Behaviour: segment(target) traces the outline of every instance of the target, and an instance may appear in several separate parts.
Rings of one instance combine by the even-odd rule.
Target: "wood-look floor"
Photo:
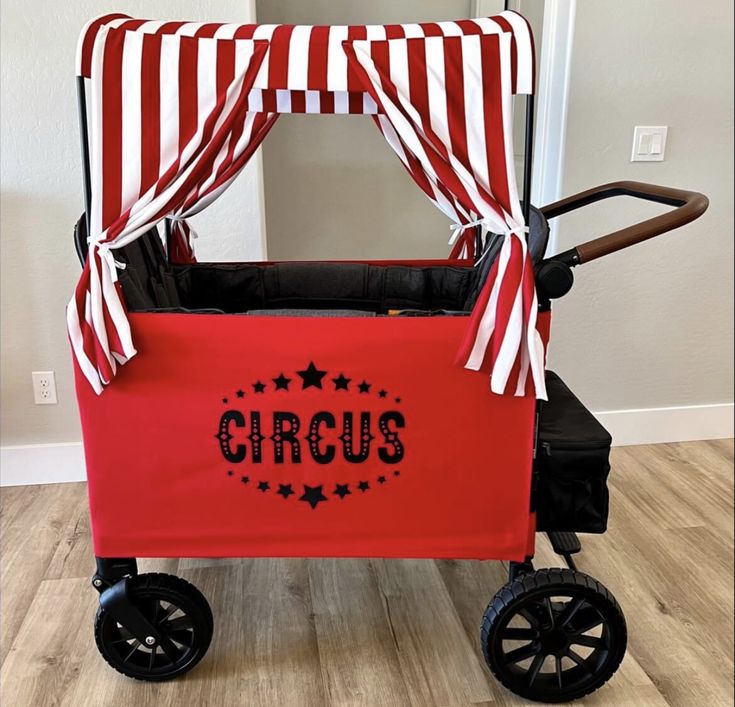
[[[198,585],[213,606],[216,626],[213,644],[203,662],[184,679],[159,685],[134,682],[108,668],[95,649],[91,627],[97,596],[88,583],[93,564],[83,483],[2,489],[2,661],[0,698],[4,707],[86,706],[243,705],[514,705],[523,703],[497,685],[486,670],[478,646],[478,623],[486,605],[507,574],[501,563],[450,561],[321,560],[166,560],[141,562],[141,569],[176,572]],[[583,702],[589,705],[670,705],[710,707],[733,704],[733,445],[731,440],[615,449],[613,453],[611,520],[607,535],[585,537],[578,567],[603,582],[614,592],[626,612],[630,635],[629,650],[622,667],[607,686]],[[536,564],[559,567],[560,562],[541,539]]]

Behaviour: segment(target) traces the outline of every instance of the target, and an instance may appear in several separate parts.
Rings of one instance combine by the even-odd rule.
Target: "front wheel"
[[[624,657],[627,641],[627,627],[621,608],[610,592],[598,582],[583,573],[566,569],[543,569],[519,576],[500,589],[489,605],[484,615],[481,630],[482,649],[489,668],[502,684],[517,695],[535,701],[551,703],[571,701],[590,693],[602,686],[616,671]]]
[[[191,670],[204,656],[210,644],[213,631],[213,618],[208,602],[198,589],[184,579],[171,575],[159,573],[150,573],[130,577],[128,587],[130,600],[166,640],[162,645],[148,645],[138,640],[123,626],[101,607],[97,611],[94,628],[96,644],[102,656],[113,668],[130,677],[147,681],[159,681],[171,679]]]

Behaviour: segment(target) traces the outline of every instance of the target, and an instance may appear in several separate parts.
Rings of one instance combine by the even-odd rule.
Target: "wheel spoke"
[[[183,616],[172,619],[165,624],[164,629],[169,632],[177,632],[182,630],[193,629],[193,622],[189,616],[183,615]]]
[[[582,634],[602,624],[604,620],[598,611],[593,606],[588,606],[576,612],[575,620],[571,622],[572,626],[571,635],[577,635]]]
[[[165,613],[156,621],[159,625],[167,621],[172,615],[178,611],[178,607],[172,604],[166,609]]]
[[[536,655],[540,653],[540,647],[533,643],[527,645],[513,650],[505,654],[504,658],[506,663],[510,664],[517,663]]]
[[[579,666],[585,670],[589,674],[593,673],[592,672],[584,659],[580,655],[570,648],[565,655],[569,658]]]
[[[531,641],[535,639],[538,634],[537,631],[532,628],[524,628],[506,627],[502,633],[501,638],[503,640]]]
[[[169,632],[168,635],[171,640],[188,648],[192,646],[194,641],[194,636],[192,631],[186,630],[181,630],[173,632]]]
[[[129,659],[133,657],[133,656],[137,651],[141,643],[136,639],[135,643],[133,644],[129,653],[123,658],[123,662],[128,662]]]
[[[581,608],[586,604],[586,600],[582,598],[578,598],[569,602],[561,613],[558,618],[558,627],[561,628],[565,627]]]
[[[555,618],[553,609],[551,599],[548,595],[544,600],[545,607],[548,615],[549,623],[550,627],[553,628],[555,627]]]
[[[150,654],[149,663],[149,670],[152,671],[154,667],[155,663],[156,654],[158,649],[158,646],[153,646],[153,647]]]
[[[571,639],[571,643],[582,646],[593,648],[602,648],[606,646],[605,641],[601,637],[582,635],[578,635]]]
[[[528,686],[531,687],[536,679],[546,658],[544,654],[538,653],[532,662],[529,668],[528,675]]]
[[[519,609],[519,615],[523,617],[531,626],[535,628],[539,628],[540,624],[539,618],[527,607],[523,607]]]
[[[562,670],[562,658],[558,656],[555,656],[555,670],[559,689],[562,689],[563,685]]]

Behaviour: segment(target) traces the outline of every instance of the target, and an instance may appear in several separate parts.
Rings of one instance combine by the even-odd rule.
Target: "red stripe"
[[[116,221],[120,214],[121,204],[122,182],[122,85],[121,75],[123,54],[123,41],[126,33],[122,31],[112,30],[108,33],[104,48],[102,74],[102,112],[104,123],[102,134],[102,230],[105,230]]]
[[[306,96],[305,91],[298,90],[300,91],[290,91],[291,105],[290,113],[306,113]]]
[[[327,51],[330,27],[326,26],[313,26],[309,40],[307,75],[307,88],[314,90],[325,90],[327,87]]]
[[[482,30],[478,23],[472,20],[465,19],[456,21],[455,24],[460,28],[463,35],[471,35],[482,34]]]
[[[80,75],[89,78],[90,76],[92,55],[94,42],[100,29],[105,25],[114,20],[129,17],[121,13],[112,13],[103,16],[92,22],[87,28],[83,39],[80,60],[82,65],[79,67]]]
[[[154,185],[159,175],[160,163],[160,67],[161,35],[149,35],[144,37],[142,50],[141,85],[141,184],[140,193],[143,194]]]
[[[512,92],[516,94],[517,88],[517,77],[518,51],[516,39],[511,24],[504,18],[500,16],[497,16],[492,19],[501,27],[503,31],[511,34],[511,66],[512,88]]]
[[[502,92],[499,71],[482,71],[483,87],[483,111],[484,131],[487,154],[486,154],[489,176],[489,184],[491,193],[508,214],[512,214],[512,208],[509,187],[503,124]],[[483,67],[500,67],[499,37],[486,35],[479,39]],[[507,126],[509,130],[513,127]]]
[[[327,114],[333,114],[335,110],[335,104],[334,93],[329,91],[320,91],[320,113]]]
[[[466,129],[466,118],[464,96],[450,92],[446,92],[448,129],[453,154],[465,165],[469,164]],[[464,86],[464,74],[462,56],[462,46],[460,37],[451,37],[444,40],[444,69],[446,86]]]
[[[233,39],[252,39],[256,28],[259,26],[255,24],[240,25],[235,31],[233,35]]]
[[[207,23],[203,25],[196,31],[194,36],[198,38],[212,38],[218,29],[219,29],[223,26],[222,23]]]
[[[347,61],[347,89],[349,93],[348,97],[349,113],[363,114],[363,97],[364,89],[363,84],[353,68],[352,62]],[[348,29],[347,41],[362,40],[367,38],[367,31],[365,26],[350,26]]]
[[[279,25],[274,31],[270,43],[269,61],[268,70],[268,87],[274,89],[288,89],[288,70],[290,50],[290,41],[293,30],[293,25]]]

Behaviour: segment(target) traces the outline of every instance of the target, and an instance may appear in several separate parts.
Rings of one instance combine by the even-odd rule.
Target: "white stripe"
[[[334,91],[347,91],[347,57],[341,42],[348,38],[348,28],[345,26],[334,26],[329,28],[327,58],[327,90]],[[335,111],[337,100],[335,95]]]
[[[291,113],[291,91],[279,89],[275,91],[276,97],[276,110],[280,113]]]
[[[213,36],[217,39],[232,39],[240,25],[229,23],[220,26],[215,32]]]
[[[420,24],[414,23],[409,23],[407,24],[403,24],[402,26],[404,33],[405,39],[412,38],[421,38],[425,36],[424,31]]]
[[[512,11],[502,12],[500,16],[507,20],[513,30],[513,36],[515,37],[517,50],[517,82],[516,89],[517,93],[529,94],[533,92],[533,49],[530,31],[526,22],[521,16]]]
[[[288,69],[288,88],[292,90],[307,90],[309,44],[312,26],[295,26],[291,34],[289,46]]]
[[[479,370],[482,365],[489,342],[495,328],[497,303],[501,284],[506,271],[510,256],[510,243],[511,235],[507,235],[498,256],[498,268],[488,301],[478,327],[474,344],[464,368],[472,370]]]
[[[263,93],[262,89],[256,89],[252,88],[248,96],[248,110],[254,112],[263,112]]]
[[[468,159],[471,171],[472,184],[466,186],[474,202],[478,204],[485,201],[474,183],[480,184],[488,193],[492,193],[490,186],[490,175],[487,155],[486,130],[486,122],[492,118],[484,112],[484,89],[483,72],[495,68],[483,66],[480,42],[480,35],[472,35],[462,38],[462,44],[464,89],[463,93],[465,109],[465,125]],[[493,213],[489,207],[484,210]],[[498,226],[505,226],[499,222]]]
[[[180,40],[174,35],[163,35],[161,39],[160,58],[160,160],[159,174],[163,174],[174,162],[179,154],[178,138],[179,120],[179,98],[178,81]],[[170,77],[176,77],[175,81]]]
[[[267,52],[261,64],[260,69],[253,84],[253,88],[259,88],[264,89],[269,88],[268,82],[269,66],[269,52]],[[268,25],[258,25],[253,32],[252,40],[266,40],[270,41],[275,30],[279,25],[270,24]]]
[[[126,40],[123,45],[122,70],[124,79],[122,83],[122,155],[141,156],[141,158],[122,159],[122,189],[121,200],[123,213],[136,201],[140,193],[142,146],[141,141],[141,74],[143,41],[141,35],[134,35]]]
[[[451,138],[449,133],[447,103],[447,91],[445,75],[444,54],[444,37],[430,37],[425,40],[427,79],[427,90],[430,109],[431,128],[447,148],[451,150]]]
[[[519,199],[518,188],[515,172],[515,159],[513,139],[512,89],[511,66],[511,38],[507,33],[499,36],[500,64],[501,96],[502,104],[501,110],[503,123],[502,128],[505,156],[505,165],[510,202],[513,219],[520,226],[526,225]]]
[[[309,90],[305,92],[305,109],[307,113],[313,114],[317,114],[321,112],[320,107],[320,92],[316,90]]]
[[[102,385],[98,374],[95,368],[87,357],[84,350],[83,337],[76,304],[76,295],[74,295],[68,305],[66,310],[67,324],[67,329],[76,360],[82,373],[98,395],[102,392]]]
[[[333,93],[334,99],[334,114],[345,114],[349,113],[349,93],[346,91],[336,91]]]

